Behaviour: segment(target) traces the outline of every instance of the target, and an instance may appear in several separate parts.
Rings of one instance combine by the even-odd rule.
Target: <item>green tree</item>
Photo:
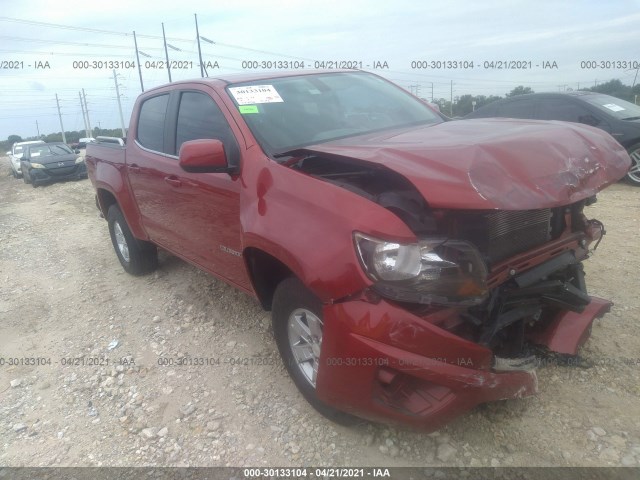
[[[609,81],[588,89],[590,91],[610,95],[622,99],[633,102],[634,98],[633,97],[634,93],[637,94],[640,89],[633,89],[629,86],[624,84],[618,79],[613,79]]]
[[[509,97],[513,97],[519,95],[533,93],[535,92],[529,87],[519,86],[511,90],[512,91],[505,96]]]
[[[18,135],[9,135],[8,139],[7,141],[9,145],[12,145],[17,142],[21,142],[23,141],[21,137]]]

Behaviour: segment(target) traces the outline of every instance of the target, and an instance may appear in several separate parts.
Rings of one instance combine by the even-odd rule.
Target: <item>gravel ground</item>
[[[602,220],[609,231],[594,257],[585,263],[591,293],[615,301],[613,311],[597,322],[582,353],[590,368],[549,365],[538,369],[540,393],[535,397],[480,406],[441,430],[431,434],[368,423],[349,428],[334,425],[313,411],[297,392],[279,361],[268,316],[253,299],[174,257],[161,253],[159,270],[150,276],[135,278],[123,272],[112,249],[105,220],[98,217],[88,179],[35,188],[9,176],[8,158],[0,158],[0,363],[0,466],[283,466],[306,465],[345,466],[579,466],[640,465],[640,302],[638,298],[640,258],[637,254],[640,211],[640,189],[618,183],[599,195],[599,202],[588,209],[588,216]],[[157,361],[186,356],[215,360],[208,365],[159,365]],[[8,365],[10,358],[37,358],[42,364]]]

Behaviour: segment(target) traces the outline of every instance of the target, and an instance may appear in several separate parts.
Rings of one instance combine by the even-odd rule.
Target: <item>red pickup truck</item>
[[[536,392],[536,351],[574,355],[590,334],[592,321],[609,310],[611,302],[587,295],[582,264],[604,235],[604,225],[582,213],[598,191],[626,175],[631,158],[613,138],[597,128],[571,123],[497,119],[450,121],[394,84],[359,70],[245,75],[171,83],[142,93],[134,107],[126,144],[102,142],[87,144],[86,163],[99,208],[106,218],[117,257],[126,271],[137,276],[156,269],[158,246],[254,296],[272,314],[275,339],[288,372],[303,395],[316,409],[333,420],[348,422],[356,416],[374,420],[400,422],[432,431],[481,402],[526,396]]]

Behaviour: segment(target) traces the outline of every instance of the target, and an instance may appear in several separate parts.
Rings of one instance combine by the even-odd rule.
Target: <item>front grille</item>
[[[538,210],[514,211],[496,211],[485,213],[465,213],[457,216],[454,222],[455,235],[476,245],[484,256],[489,265],[496,263],[509,257],[528,250],[551,240],[550,222],[552,213],[550,209],[542,209]]]
[[[68,175],[74,173],[77,168],[77,164],[72,166],[65,167],[51,168],[47,169],[47,173],[48,173],[53,176],[61,176]]]

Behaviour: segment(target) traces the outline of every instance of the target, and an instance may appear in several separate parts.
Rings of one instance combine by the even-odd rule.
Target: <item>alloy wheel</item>
[[[120,225],[117,221],[113,223],[115,236],[118,249],[123,258],[127,262],[131,261],[130,260],[129,248],[125,237]]]
[[[630,169],[627,174],[630,180],[634,182],[635,184],[640,185],[640,148],[637,148],[629,153],[632,160],[632,164]]]
[[[290,348],[298,368],[308,382],[315,388],[321,349],[323,324],[321,319],[308,309],[301,308],[293,311],[289,317],[288,322],[288,338]]]

